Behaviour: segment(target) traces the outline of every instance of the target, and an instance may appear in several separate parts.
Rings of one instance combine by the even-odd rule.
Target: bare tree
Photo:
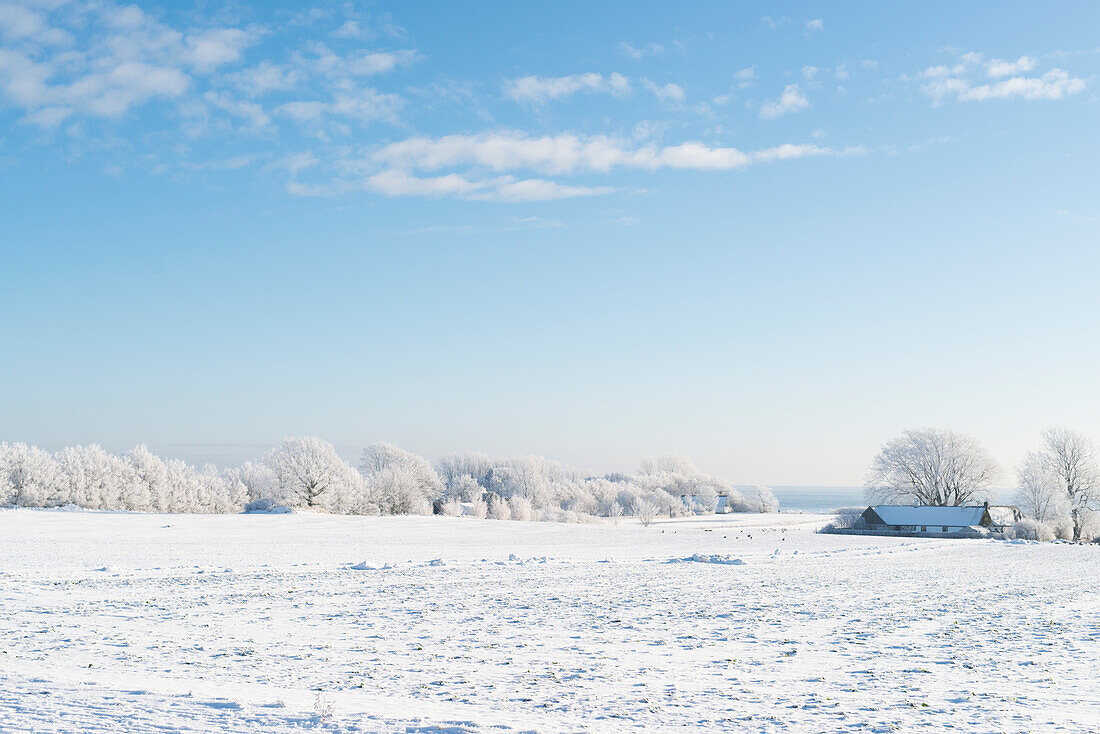
[[[1062,428],[1050,428],[1042,434],[1043,445],[1035,455],[1035,461],[1040,462],[1044,469],[1055,477],[1059,488],[1069,508],[1073,524],[1073,540],[1080,540],[1088,511],[1094,508],[1100,496],[1100,469],[1097,462],[1097,449],[1090,439],[1082,434]]]
[[[973,438],[953,431],[937,429],[907,430],[902,436],[885,444],[875,458],[866,481],[867,495],[873,502],[914,502],[924,505],[956,506],[988,498],[992,486],[1002,472],[990,454]]]

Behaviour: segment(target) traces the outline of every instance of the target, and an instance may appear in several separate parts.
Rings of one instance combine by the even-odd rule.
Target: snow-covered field
[[[0,510],[0,730],[25,732],[124,731],[617,731],[621,730],[1079,732],[1100,730],[1100,546],[816,535],[823,518],[810,515],[736,515],[639,524],[573,525],[427,517],[201,516]]]

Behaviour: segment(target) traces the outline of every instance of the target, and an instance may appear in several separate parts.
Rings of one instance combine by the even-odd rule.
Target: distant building
[[[867,530],[931,536],[954,535],[971,535],[1002,531],[1021,517],[1020,510],[1010,506],[991,506],[987,503],[979,506],[927,506],[881,505],[868,507],[860,516],[858,526]]]

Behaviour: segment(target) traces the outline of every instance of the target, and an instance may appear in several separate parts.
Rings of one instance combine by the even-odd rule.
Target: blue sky
[[[165,455],[233,464],[290,435],[319,434],[352,456],[360,445],[385,439],[431,457],[450,452],[539,453],[597,471],[633,467],[645,455],[675,451],[735,483],[858,484],[877,446],[904,428],[932,425],[974,433],[1009,467],[1053,423],[1100,435],[1100,348],[1097,341],[1100,222],[1097,5],[1093,2],[876,5],[857,3],[401,3],[199,3],[196,8],[55,0],[0,1],[0,299],[5,353],[0,362],[0,440],[24,440],[50,448],[93,441],[118,451],[143,441]]]

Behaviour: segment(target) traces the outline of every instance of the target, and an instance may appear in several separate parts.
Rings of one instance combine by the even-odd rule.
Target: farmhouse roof
[[[880,505],[870,508],[886,525],[897,526],[949,526],[956,527],[981,526],[986,509],[982,506],[926,506]]]

